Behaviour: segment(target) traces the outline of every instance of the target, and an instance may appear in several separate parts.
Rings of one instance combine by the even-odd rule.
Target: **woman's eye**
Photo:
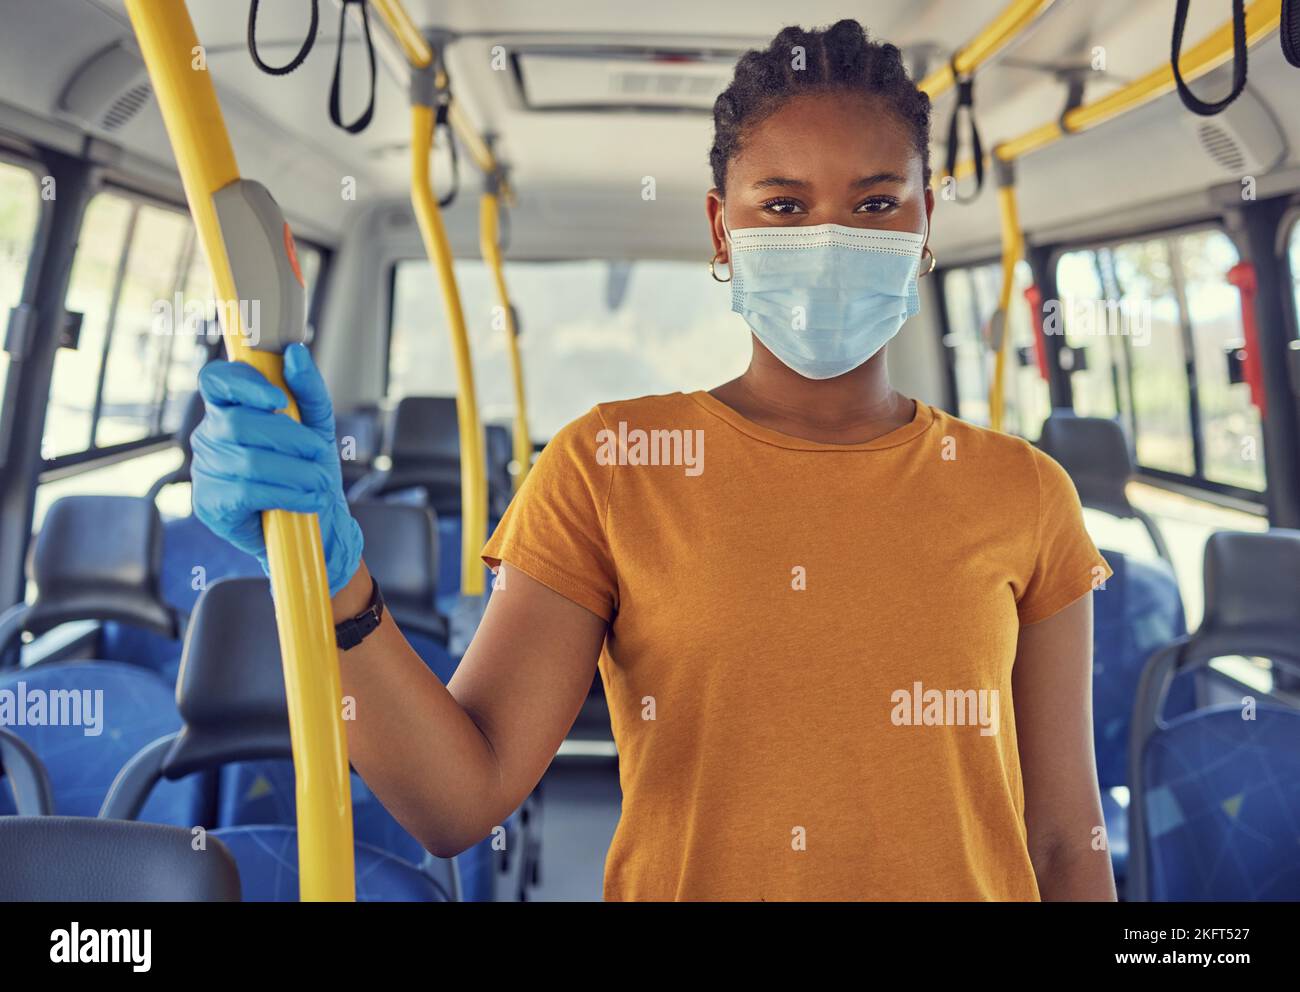
[[[769,212],[779,214],[791,214],[801,212],[803,208],[801,204],[796,200],[789,198],[778,198],[766,202],[762,204],[763,209]]]
[[[892,197],[884,196],[871,197],[858,206],[857,211],[868,213],[881,213],[898,206],[898,200]]]

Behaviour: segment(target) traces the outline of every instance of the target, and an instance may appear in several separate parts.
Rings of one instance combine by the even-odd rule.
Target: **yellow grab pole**
[[[1006,162],[1017,159],[1047,146],[1066,136],[1098,126],[1174,91],[1175,84],[1171,65],[1167,62],[1145,75],[1097,100],[1072,109],[1064,115],[1064,130],[1058,121],[1045,123],[999,145],[994,154]],[[1192,83],[1231,59],[1233,26],[1228,20],[1192,48],[1184,50],[1180,59],[1180,67],[1185,80]],[[1247,46],[1253,46],[1277,29],[1281,15],[1281,0],[1256,0],[1245,9]],[[974,172],[974,161],[964,159],[955,169],[955,178],[964,179]]]
[[[484,451],[467,330],[452,262],[452,255],[432,184],[430,158],[435,120],[434,107],[414,100],[411,106],[412,135],[411,144],[411,199],[430,264],[438,277],[448,321],[458,382],[457,399],[461,470],[462,514],[461,590],[463,596],[482,596],[485,590],[484,569],[479,560],[480,551],[486,541],[487,511]]]
[[[1053,4],[1054,0],[1012,0],[995,19],[988,24],[979,34],[954,54],[952,61],[960,73],[968,76],[990,60],[1007,44],[1024,31]],[[956,83],[952,64],[947,64],[926,76],[918,86],[934,100]]]
[[[532,444],[527,414],[522,362],[514,316],[504,276],[503,262],[499,241],[499,200],[496,193],[488,191],[482,195],[480,203],[480,230],[481,252],[492,273],[500,305],[504,311],[508,354],[512,372],[515,400],[515,413],[513,433],[513,453],[518,469],[513,479],[513,489],[517,492],[529,469],[532,456]]]
[[[994,374],[989,397],[990,428],[1000,431],[1004,429],[1004,401],[1007,355],[1011,333],[1011,306],[1014,295],[1015,269],[1023,253],[1024,242],[1019,220],[1014,181],[1014,164],[999,160],[996,148],[993,155],[998,169],[998,201],[1003,251],[1002,258],[1002,278],[992,344],[995,350]]]
[[[371,0],[373,8],[414,70],[426,69],[433,64],[435,55],[433,46],[423,34],[400,0]],[[448,107],[448,122],[480,170],[487,176],[497,171],[496,162],[488,144],[474,128],[456,101],[452,99]],[[439,87],[445,86],[445,77],[439,68]]]
[[[285,680],[296,780],[300,898],[305,901],[350,901],[355,898],[349,765],[340,705],[341,689],[326,572],[317,516],[274,511],[263,515]],[[210,268],[228,356],[252,365],[284,389],[281,354],[254,349],[240,321],[241,310],[232,267],[213,198],[218,191],[241,179],[204,56],[183,0],[126,0],[126,7],[162,113],[196,229]],[[291,397],[287,416],[299,416]]]

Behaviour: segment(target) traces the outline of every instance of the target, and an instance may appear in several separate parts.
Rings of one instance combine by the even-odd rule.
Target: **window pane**
[[[39,219],[41,200],[36,176],[26,169],[0,161],[0,327],[6,326],[10,309],[20,302],[30,256]],[[0,404],[3,400],[9,363],[9,355],[0,348]]]
[[[158,305],[174,310],[174,298],[181,284],[190,224],[188,216],[148,206],[140,206],[108,356],[100,417],[94,436],[95,445],[101,447],[137,440],[158,432],[154,415],[161,400],[167,348],[184,329],[184,321],[174,319],[156,320]]]
[[[1119,291],[1117,299],[1130,306],[1128,320],[1134,333],[1125,333],[1124,314],[1118,329],[1110,322],[1106,328],[1107,334],[1129,359],[1132,371],[1132,398],[1136,428],[1137,459],[1140,465],[1187,475],[1194,474],[1195,464],[1190,421],[1190,402],[1186,354],[1170,256],[1170,242],[1162,238],[1117,246],[1113,251],[1115,277]]]
[[[195,323],[185,319],[195,305],[211,312],[206,276],[195,275],[195,260],[202,261],[187,214],[103,192],[89,204],[70,278],[67,307],[84,314],[79,348],[57,351],[43,450],[46,459],[95,447],[106,447],[156,435],[175,427],[188,392],[193,389],[201,349],[194,339]],[[99,421],[92,424],[99,392]]]
[[[709,388],[740,374],[749,362],[749,332],[741,319],[730,312],[728,288],[711,280],[697,264],[654,260],[612,264],[599,261],[510,263],[505,274],[519,315],[530,424],[536,439],[547,438],[596,403],[652,393]],[[455,372],[438,285],[426,262],[409,261],[398,264],[394,290],[389,396],[455,393]],[[509,421],[515,408],[503,329],[494,325],[495,291],[483,262],[466,260],[455,265],[469,330],[481,413],[486,421]]]
[[[66,300],[67,310],[83,313],[79,348],[59,349],[56,355],[41,454],[46,459],[87,449],[91,443],[92,414],[104,343],[120,261],[135,207],[123,197],[99,193],[88,205],[80,233]]]
[[[943,288],[948,321],[948,334],[944,344],[952,350],[957,394],[957,415],[968,422],[985,425],[989,422],[988,399],[989,382],[985,360],[982,330],[986,317],[978,284],[978,269],[964,268],[950,271],[944,277]]]
[[[1187,309],[1194,342],[1200,428],[1202,433],[1205,477],[1210,480],[1262,492],[1265,485],[1261,420],[1245,383],[1230,383],[1227,354],[1244,344],[1240,295],[1225,279],[1227,271],[1240,260],[1232,240],[1221,231],[1204,231],[1178,237],[1176,244],[1182,270]]]
[[[1064,254],[1059,261],[1056,275],[1060,309],[1065,331],[1065,344],[1072,349],[1083,349],[1082,367],[1070,372],[1074,411],[1081,416],[1114,417],[1118,414],[1116,382],[1108,339],[1091,334],[1087,318],[1092,311],[1088,304],[1104,297],[1096,252],[1081,250]]]

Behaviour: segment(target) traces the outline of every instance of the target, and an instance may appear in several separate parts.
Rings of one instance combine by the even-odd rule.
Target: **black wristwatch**
[[[372,593],[367,608],[355,617],[343,621],[335,626],[336,643],[341,650],[348,650],[358,645],[381,624],[384,610],[384,603],[378,582],[372,577]]]

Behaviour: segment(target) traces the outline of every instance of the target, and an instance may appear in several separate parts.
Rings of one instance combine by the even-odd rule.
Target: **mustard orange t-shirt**
[[[1021,439],[969,425],[919,401],[911,423],[868,443],[830,444],[798,439],[755,424],[703,390],[601,404],[560,431],[542,453],[483,552],[490,567],[502,560],[610,622],[599,663],[620,758],[623,813],[606,860],[604,891],[609,900],[1032,900],[1040,897],[1027,846],[1011,680],[1019,628],[1045,619],[1090,591],[1110,571],[1085,531],[1077,493],[1060,465]]]

